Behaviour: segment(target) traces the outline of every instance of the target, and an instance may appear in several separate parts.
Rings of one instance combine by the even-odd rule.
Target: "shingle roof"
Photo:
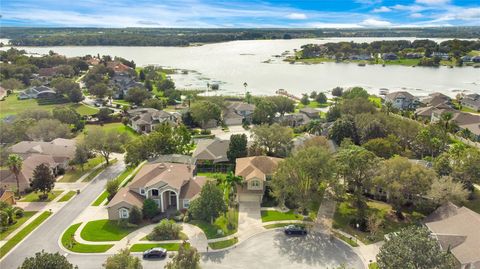
[[[200,192],[202,188],[208,180],[206,177],[200,177],[198,176],[190,180],[183,186],[181,191],[180,194],[180,199],[193,199],[197,198],[197,197]]]
[[[227,152],[229,147],[230,141],[228,140],[223,140],[216,138],[214,139],[203,139],[199,140],[196,148],[192,156],[193,157],[198,160],[210,160],[215,163],[220,162],[224,162],[228,161]]]
[[[131,188],[147,188],[154,185],[161,183],[168,185],[176,190],[180,191],[182,186],[188,182],[193,177],[194,165],[173,163],[147,163],[142,167],[132,181],[128,186]]]
[[[480,263],[480,234],[479,230],[480,224],[480,215],[465,207],[460,208],[449,205],[447,207],[439,208],[447,213],[432,213],[437,215],[432,222],[427,222],[426,225],[436,236],[444,250],[450,249],[452,253],[458,260],[461,264],[476,263]]]
[[[11,147],[12,154],[13,153],[25,155],[30,154],[38,154],[49,155],[53,157],[73,158],[76,148],[76,144],[75,140],[71,140],[67,139],[58,138],[50,142],[36,141],[23,141],[16,144]]]
[[[142,208],[144,199],[142,196],[130,190],[126,187],[122,187],[124,188],[120,188],[116,194],[108,204],[108,208],[122,202],[125,202],[129,204],[134,205],[140,208]]]
[[[253,156],[255,157],[236,158],[236,164],[235,175],[244,177],[242,178],[247,181],[253,178],[257,178],[261,179],[265,181],[267,175],[272,175],[275,171],[278,166],[278,163],[283,159],[274,157],[264,156]]]
[[[393,92],[386,95],[386,98],[392,100],[396,99],[397,98],[414,99],[414,96],[411,94],[405,91],[396,91],[398,92]]]

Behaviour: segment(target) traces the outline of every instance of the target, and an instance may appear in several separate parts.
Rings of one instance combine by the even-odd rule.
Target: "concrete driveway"
[[[211,128],[211,133],[215,135],[218,138],[225,140],[229,140],[231,135],[234,134],[244,134],[247,136],[247,140],[251,141],[251,134],[250,130],[246,130],[242,127],[244,126],[229,126],[229,131],[227,132],[224,131],[219,127],[212,129]]]
[[[238,230],[239,240],[242,241],[247,239],[253,235],[260,232],[265,231],[262,225],[261,216],[261,211],[260,213],[261,208],[259,202],[239,202],[239,209]]]
[[[247,268],[304,269],[314,268],[319,269],[336,268],[344,263],[347,268],[361,269],[365,268],[363,263],[357,254],[348,246],[342,242],[336,239],[331,242],[328,235],[319,233],[311,234],[305,237],[288,237],[280,230],[273,230],[255,236],[246,241],[235,248],[228,251],[216,253],[210,253],[202,255],[202,267],[215,269],[232,268]]]

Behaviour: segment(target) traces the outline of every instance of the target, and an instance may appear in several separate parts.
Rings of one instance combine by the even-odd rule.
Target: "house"
[[[311,119],[316,119],[320,118],[319,110],[312,108],[308,107],[304,107],[299,110],[299,112],[304,114],[310,118]]]
[[[150,133],[157,125],[165,123],[171,124],[172,126],[176,126],[180,123],[181,119],[181,115],[177,113],[172,113],[152,108],[140,108],[127,111],[128,117],[129,117],[128,124],[134,130],[139,133]]]
[[[448,60],[450,58],[448,54],[449,53],[439,52],[433,52],[431,56],[433,57],[437,57],[443,60]]]
[[[75,154],[76,146],[75,140],[58,138],[50,142],[36,141],[23,141],[16,144],[10,147],[11,152],[20,156],[24,159],[33,154],[35,154],[51,156],[55,162],[57,166],[65,169],[68,165],[69,161],[73,159]]]
[[[382,55],[382,59],[385,60],[397,60],[398,58],[398,56],[396,54],[392,53],[385,53],[383,54]]]
[[[252,119],[253,113],[255,109],[255,105],[242,102],[231,102],[227,107],[226,111],[224,112],[223,119],[225,124],[229,126],[236,125],[241,125],[245,122],[249,123]]]
[[[451,106],[451,98],[448,96],[444,94],[437,92],[433,92],[435,93],[432,93],[427,96],[420,99],[419,102],[427,106],[436,106],[442,104],[446,104],[449,106]]]
[[[42,164],[44,164],[51,168],[53,173],[56,174],[59,168],[57,163],[52,156],[39,154],[32,154],[23,160],[22,168],[18,176],[19,186],[19,192],[25,192],[30,186],[30,181],[33,177],[33,173],[36,167]],[[0,186],[6,189],[13,190],[17,190],[17,183],[15,175],[8,169],[0,170]]]
[[[255,156],[253,157],[237,158],[236,161],[235,175],[243,178],[243,184],[237,188],[238,196],[238,201],[243,202],[256,202],[260,203],[263,197],[267,181],[269,180],[276,170],[278,166],[278,163],[283,159],[267,156]]]
[[[451,113],[457,112],[456,110],[452,108],[448,105],[444,103],[443,104],[439,104],[435,106],[430,106],[417,108],[415,111],[415,115],[417,119],[426,120],[430,121],[432,117],[432,114],[436,111],[441,110],[445,112],[453,112]]]
[[[473,133],[476,137],[480,138],[480,116],[469,113],[461,112],[454,110],[453,112],[450,110],[443,110],[439,109],[432,112],[431,122],[437,122],[441,120],[442,114],[447,112],[452,113],[451,121],[455,123],[461,131],[462,130],[467,129]]]
[[[230,140],[223,140],[217,138],[213,139],[200,139],[198,142],[194,152],[193,151],[192,157],[195,158],[198,163],[206,163],[204,162],[215,163],[228,162],[229,160],[227,156],[227,152],[229,148]]]
[[[128,185],[120,189],[107,206],[108,216],[109,220],[127,219],[132,208],[136,206],[141,209],[145,199],[152,199],[158,206],[159,212],[163,212],[183,210],[188,208],[191,201],[197,198],[203,186],[207,182],[207,178],[195,176],[195,165],[188,163],[168,163],[153,161],[144,165]]]
[[[310,119],[306,114],[302,113],[294,113],[290,114],[286,114],[282,116],[280,116],[275,119],[278,123],[285,126],[289,126],[294,128],[308,124],[310,121]]]
[[[473,93],[475,94],[469,94],[464,96],[461,101],[461,104],[466,107],[470,108],[476,111],[480,111],[480,94]]]
[[[394,92],[390,93],[385,96],[385,102],[391,102],[393,106],[394,107],[401,110],[411,109],[414,108],[415,104],[415,97],[411,94],[405,91],[397,91],[399,92]]]
[[[48,67],[50,68],[40,68],[38,71],[38,75],[41,77],[46,77],[44,78],[52,77],[57,75],[57,68],[53,67]]]
[[[407,53],[406,55],[405,53],[405,58],[410,59],[418,59],[423,57],[423,54],[419,53]]]
[[[349,56],[349,59],[352,60],[370,60],[372,59],[371,55],[367,54],[361,54],[359,55],[353,55]]]
[[[479,230],[480,224],[480,215],[477,213],[465,207],[459,207],[449,202],[439,208],[426,218],[425,225],[432,233],[439,243],[442,250],[451,252],[458,262],[457,268],[464,269],[471,269],[480,268],[480,234]]]
[[[40,98],[38,99],[47,98],[52,98],[56,96],[56,92],[53,89],[46,86],[35,86],[23,91],[21,91],[18,95],[18,99],[24,100],[25,99],[35,99]]]
[[[471,58],[471,61],[475,63],[480,63],[480,56],[475,56]]]
[[[15,194],[14,192],[10,190],[6,190],[4,187],[0,187],[0,201],[3,202],[8,203],[6,204],[12,205],[16,204],[15,199]]]
[[[462,61],[465,62],[471,62],[472,61],[472,57],[468,55],[464,55],[466,56],[461,57]]]
[[[131,88],[141,88],[143,89],[145,87],[143,83],[137,82],[134,73],[126,71],[122,72],[120,71],[116,71],[110,80],[109,83],[110,86],[115,89],[113,97],[116,99],[123,99]],[[123,68],[119,68],[119,70],[123,70]]]

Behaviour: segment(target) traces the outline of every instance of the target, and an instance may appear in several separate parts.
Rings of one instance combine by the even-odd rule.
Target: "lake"
[[[347,87],[356,86],[361,86],[367,89],[370,93],[377,94],[379,88],[387,88],[391,91],[398,90],[405,90],[415,95],[424,95],[437,91],[453,96],[462,91],[466,93],[480,93],[480,70],[472,67],[453,68],[441,67],[437,68],[427,67],[417,67],[369,65],[361,67],[356,64],[340,63],[327,63],[311,65],[299,64],[290,64],[273,56],[281,54],[286,51],[292,52],[305,44],[314,43],[318,44],[330,42],[348,41],[359,42],[369,42],[377,40],[414,40],[414,38],[326,38],[324,39],[264,40],[236,41],[189,47],[127,47],[105,46],[29,47],[18,47],[31,53],[44,54],[51,50],[69,57],[75,56],[94,55],[107,55],[118,56],[134,61],[141,66],[152,64],[178,69],[191,70],[186,74],[179,73],[172,76],[178,88],[197,89],[205,89],[208,83],[220,83],[220,90],[215,94],[242,94],[244,90],[243,84],[247,81],[249,91],[257,95],[265,95],[272,94],[279,89],[284,89],[296,95],[313,91],[328,91],[337,86]],[[438,42],[447,39],[431,39]],[[271,59],[270,63],[263,62]]]

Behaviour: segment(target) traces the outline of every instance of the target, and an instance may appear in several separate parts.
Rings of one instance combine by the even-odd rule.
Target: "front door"
[[[170,206],[172,206],[176,207],[177,205],[176,194],[173,192],[169,192],[170,202],[170,204],[169,202]]]

